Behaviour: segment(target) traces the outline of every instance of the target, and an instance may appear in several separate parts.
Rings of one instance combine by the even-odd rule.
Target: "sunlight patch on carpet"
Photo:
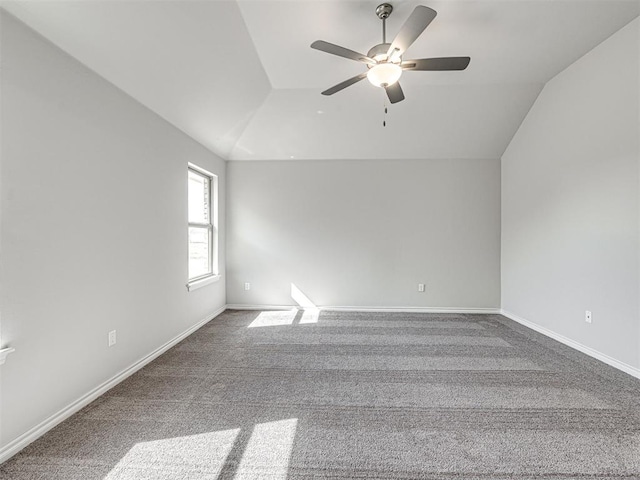
[[[132,480],[142,478],[172,478],[172,472],[182,478],[185,472],[189,472],[195,477],[205,474],[215,476],[220,473],[241,429],[226,430],[138,443],[131,448],[126,454],[104,478],[104,480]]]
[[[248,328],[275,326],[284,326],[293,324],[295,318],[298,312],[298,309],[291,309],[293,310],[279,311],[262,311],[248,326]]]
[[[297,426],[297,418],[289,419],[259,424],[255,425],[241,460],[234,479],[240,479],[245,480],[263,478],[267,477],[271,480],[286,479]]]
[[[316,308],[307,308],[302,311],[302,315],[300,319],[300,324],[314,324],[318,323],[320,309]]]

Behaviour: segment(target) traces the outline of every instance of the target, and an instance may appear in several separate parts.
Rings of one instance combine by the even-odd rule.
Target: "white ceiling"
[[[420,84],[481,84],[544,83],[638,15],[638,2],[572,0],[530,1],[509,0],[437,1],[430,0],[414,1],[394,1],[394,10],[387,22],[388,36],[391,40],[417,5],[424,4],[438,12],[436,18],[404,55],[404,59],[446,56],[470,56],[472,60],[467,72],[405,72],[406,76],[419,77]],[[375,7],[383,1],[259,1],[239,0],[240,9],[259,56],[274,89],[310,88],[323,90],[367,69],[362,64],[309,49],[313,40],[322,39],[364,53],[382,41],[381,22],[375,14]]]
[[[367,69],[363,65],[308,48],[314,40],[326,40],[364,53],[381,39],[381,23],[373,12],[380,1],[256,0],[220,1],[88,0],[2,1],[4,8],[64,50],[223,158],[233,160],[258,159],[499,158],[546,82],[640,14],[640,0],[501,0],[391,1],[395,9],[386,25],[390,40],[418,3],[434,8],[439,15],[403,57],[407,59],[440,56],[471,56],[471,64],[464,72],[405,72],[400,80],[407,100],[389,107],[386,128],[382,126],[384,94],[365,80],[328,98],[319,92]]]

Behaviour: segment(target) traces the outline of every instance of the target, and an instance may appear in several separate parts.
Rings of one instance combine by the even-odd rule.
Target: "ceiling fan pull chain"
[[[386,127],[386,116],[388,112],[388,111],[386,103],[386,97],[385,95],[385,99],[383,103],[384,108],[383,121],[383,127]]]

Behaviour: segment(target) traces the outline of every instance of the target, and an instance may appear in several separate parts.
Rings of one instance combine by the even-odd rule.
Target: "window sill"
[[[188,291],[192,291],[218,281],[221,279],[221,275],[213,275],[200,279],[190,282],[186,286]]]
[[[15,348],[3,348],[5,349],[0,349],[0,365],[4,364],[7,356],[11,353],[15,351]]]

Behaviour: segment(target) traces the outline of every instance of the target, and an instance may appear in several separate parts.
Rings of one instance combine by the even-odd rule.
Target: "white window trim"
[[[195,279],[188,283],[186,285],[188,291],[192,291],[210,284],[217,282],[221,279],[221,274],[213,274],[208,276],[199,278],[200,279]]]
[[[219,202],[218,193],[218,176],[215,174],[189,162],[188,163],[188,168],[210,178],[209,194],[211,223],[211,263],[212,273],[189,280],[186,285],[188,291],[192,291],[205,286],[219,281],[221,277],[218,270],[218,253],[219,249],[218,232],[218,206]],[[215,195],[215,203],[213,200]]]

